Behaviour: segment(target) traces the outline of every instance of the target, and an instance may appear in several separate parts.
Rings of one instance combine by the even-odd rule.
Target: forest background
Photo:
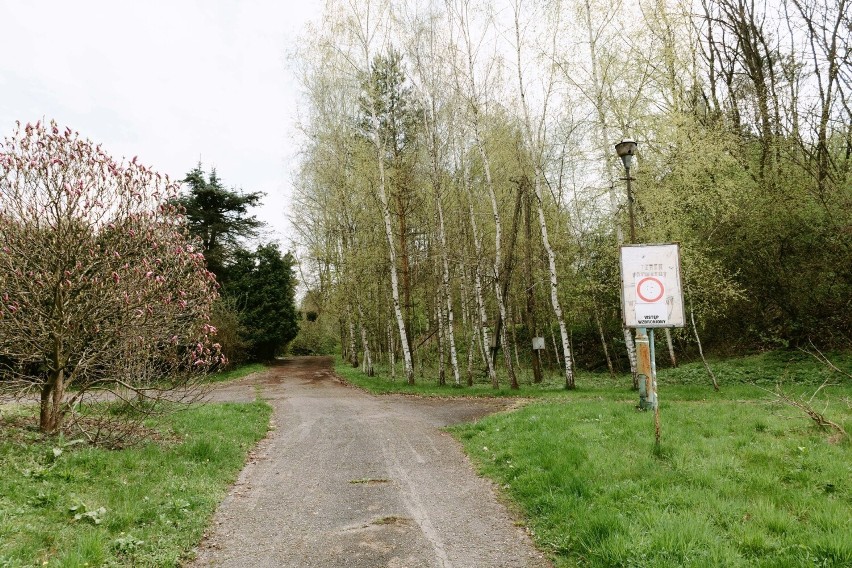
[[[472,381],[482,368],[496,387],[499,372],[514,384],[518,368],[540,380],[540,362],[530,347],[534,336],[546,338],[545,359],[559,366],[570,389],[575,368],[635,370],[633,340],[621,324],[618,246],[630,240],[625,172],[612,147],[626,136],[639,142],[632,170],[638,242],[680,242],[688,328],[666,332],[670,353],[693,354],[699,341],[719,354],[812,344],[822,348],[849,348],[852,328],[852,127],[850,47],[852,19],[847,1],[647,0],[631,3],[590,0],[477,2],[473,0],[370,2],[331,1],[295,56],[307,102],[302,118],[303,158],[297,181],[293,219],[302,253],[301,278],[309,289],[303,307],[308,317],[292,347],[298,352],[323,352],[339,337],[345,357],[369,373],[377,358],[412,381],[417,361],[437,361],[439,380]]]

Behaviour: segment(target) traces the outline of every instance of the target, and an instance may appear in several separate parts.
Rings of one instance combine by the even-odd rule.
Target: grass
[[[198,542],[215,509],[243,465],[248,451],[266,434],[271,408],[262,401],[249,404],[205,404],[175,413],[150,426],[164,432],[162,440],[119,451],[103,450],[46,438],[22,424],[20,413],[27,409],[4,410],[3,434],[0,438],[0,567],[51,566],[67,568],[90,566],[179,566]]]
[[[615,397],[580,396],[571,401],[534,403],[514,412],[490,416],[477,423],[452,428],[483,474],[493,478],[522,509],[538,545],[554,557],[557,566],[622,567],[741,566],[852,566],[852,443],[829,443],[829,433],[819,429],[798,410],[771,402],[769,395],[738,399],[712,395],[697,399],[687,386],[668,388],[661,407],[664,440],[659,450],[654,449],[652,415],[635,411],[633,402],[618,402]],[[818,407],[852,430],[852,409],[848,403],[852,388],[846,386]]]
[[[213,373],[207,376],[207,382],[212,383],[216,383],[230,381],[239,379],[251,374],[266,370],[268,366],[262,363],[249,363],[226,370]]]
[[[522,369],[518,372],[520,389],[512,390],[502,369],[499,374],[501,388],[494,390],[482,369],[477,369],[473,387],[466,386],[466,377],[461,378],[461,386],[454,385],[451,373],[447,368],[447,384],[439,385],[436,379],[437,370],[433,368],[418,369],[415,385],[408,385],[402,374],[401,365],[397,365],[396,377],[392,378],[386,365],[375,365],[376,374],[371,378],[337,358],[334,371],[349,383],[375,394],[401,393],[425,396],[451,397],[472,396],[541,398],[565,396],[564,376],[554,369],[545,369],[543,382],[534,385],[529,369]],[[795,392],[820,384],[827,379],[848,382],[809,355],[796,351],[776,351],[738,358],[711,361],[710,364],[723,390],[722,396],[740,396],[743,392],[756,393],[755,387],[771,388],[779,383]],[[695,396],[705,396],[710,380],[701,362],[690,362],[675,368],[658,368],[658,382],[662,395],[668,386],[694,387]],[[575,374],[576,392],[600,392],[606,396],[620,389],[626,393],[630,392],[630,377],[624,373],[612,377],[607,373],[598,373],[579,370]],[[852,353],[836,353],[831,355],[832,362],[845,372],[852,373]],[[658,351],[658,365],[662,365],[662,352]]]
[[[538,546],[550,554],[558,567],[679,567],[683,566],[852,567],[852,442],[833,439],[798,409],[779,404],[768,390],[778,383],[795,397],[814,392],[827,377],[837,384],[820,392],[812,405],[852,433],[852,383],[802,353],[778,352],[710,362],[723,388],[715,393],[700,362],[659,370],[663,438],[661,448],[654,448],[653,415],[636,411],[637,394],[629,389],[629,378],[579,372],[576,391],[565,392],[560,377],[553,375],[541,385],[522,384],[521,391],[494,390],[481,378],[473,388],[439,387],[434,380],[419,378],[416,387],[409,387],[399,378],[392,382],[384,374],[369,379],[353,368],[338,364],[337,371],[348,380],[373,392],[405,392],[427,396],[525,396],[534,400],[523,408],[451,428],[483,474],[493,479],[519,509]],[[851,354],[834,354],[832,361],[846,371],[852,370]]]

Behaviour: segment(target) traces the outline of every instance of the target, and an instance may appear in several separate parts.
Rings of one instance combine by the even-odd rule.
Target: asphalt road
[[[215,390],[214,400],[253,400],[257,392],[273,406],[274,431],[260,444],[221,506],[192,566],[259,567],[389,567],[493,568],[550,566],[497,498],[490,482],[478,477],[457,442],[439,428],[462,421],[469,421],[503,408],[503,402],[480,400],[440,400],[398,396],[376,397],[342,384],[333,375],[330,358],[291,358],[266,372]]]

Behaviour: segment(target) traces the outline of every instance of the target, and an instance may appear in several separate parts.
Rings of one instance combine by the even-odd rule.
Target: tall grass
[[[768,398],[737,399],[678,397],[679,387],[670,387],[661,407],[664,428],[662,450],[654,452],[651,414],[636,411],[632,404],[616,403],[609,397],[583,397],[560,403],[535,403],[513,413],[493,415],[477,423],[452,429],[485,475],[494,478],[521,507],[540,546],[553,555],[558,566],[647,566],[651,567],[712,566],[852,566],[852,445],[847,441],[834,444],[798,410],[772,403]],[[848,386],[826,403],[826,411],[846,423],[847,430],[852,422],[852,410],[842,397],[852,394]]]
[[[242,467],[249,450],[265,435],[271,410],[267,404],[260,402],[248,404],[203,404],[171,415],[150,426],[162,432],[160,440],[142,446],[118,451],[108,451],[41,437],[14,416],[6,416],[0,441],[0,567],[35,566],[78,567],[89,566],[178,566],[199,541],[213,511]]]

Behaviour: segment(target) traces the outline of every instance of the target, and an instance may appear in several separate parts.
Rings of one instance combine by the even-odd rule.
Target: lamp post
[[[653,329],[649,330],[644,327],[635,327],[635,340],[637,360],[637,375],[640,399],[639,406],[642,410],[652,409],[657,410],[656,379],[654,366],[653,345]],[[625,138],[615,146],[616,152],[623,162],[626,174],[629,219],[630,223],[630,244],[637,244],[634,214],[634,197],[631,184],[632,179],[630,172],[637,147],[637,143],[633,139]]]
[[[616,153],[622,160],[626,173],[628,205],[630,225],[630,240],[631,244],[635,244],[636,240],[634,214],[634,198],[631,185],[632,177],[631,179],[630,171],[637,146],[637,144],[633,139],[625,138],[619,143],[615,145]]]

